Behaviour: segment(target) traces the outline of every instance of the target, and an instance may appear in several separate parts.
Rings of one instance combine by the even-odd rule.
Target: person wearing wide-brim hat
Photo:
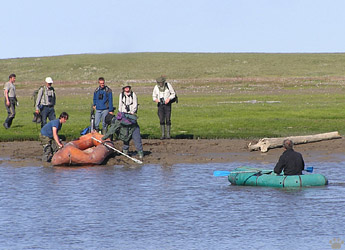
[[[174,90],[172,86],[169,82],[167,82],[165,77],[161,76],[156,79],[157,84],[154,86],[152,97],[153,97],[153,101],[157,103],[158,109],[158,116],[160,121],[161,137],[160,139],[170,139],[171,121],[171,100],[173,100],[174,99],[176,95]],[[166,128],[166,133],[165,131]]]
[[[119,112],[123,112],[133,114],[137,113],[138,104],[137,102],[137,98],[136,94],[132,91],[132,87],[131,86],[127,84],[123,84],[122,87],[122,91],[119,96],[119,106],[118,110]]]
[[[43,127],[46,123],[47,125],[47,118],[51,121],[56,119],[55,110],[54,108],[56,103],[56,99],[55,90],[52,86],[54,80],[50,77],[46,77],[45,80],[45,86],[40,87],[37,96],[35,106],[35,113],[41,115],[41,127]]]

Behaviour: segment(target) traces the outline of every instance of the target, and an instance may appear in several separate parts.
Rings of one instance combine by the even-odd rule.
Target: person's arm
[[[280,174],[281,173],[285,166],[284,159],[283,161],[283,156],[284,155],[280,156],[279,160],[274,169],[274,171],[276,174]]]
[[[302,170],[302,172],[305,168],[305,165],[304,160],[301,154],[302,163],[302,167],[303,165]]]
[[[8,89],[5,88],[4,90],[4,94],[6,101],[6,106],[8,106],[9,108],[10,104],[10,103],[8,95]]]
[[[130,112],[131,114],[135,114],[137,111],[138,104],[137,101],[137,97],[135,93],[133,91],[132,99],[133,97],[133,103],[130,108]]]
[[[59,136],[58,138],[58,134],[57,130],[58,131],[56,127],[52,127],[53,135],[53,137],[55,141],[61,149],[63,146],[63,145],[60,141]]]
[[[113,122],[108,128],[106,134],[100,139],[105,140],[111,137],[111,135],[115,134],[113,135],[115,135],[117,131],[120,127],[121,125],[119,121],[117,119],[114,124]]]
[[[122,112],[122,105],[123,107],[122,98],[122,93],[119,94],[119,99],[118,112]]]
[[[158,103],[159,101],[159,91],[157,85],[156,85],[153,90],[153,92],[152,97],[154,102]]]
[[[175,92],[171,84],[169,83],[167,83],[168,89],[170,93],[169,97],[165,100],[165,104],[168,104],[170,101],[171,100],[174,98],[175,98]]]

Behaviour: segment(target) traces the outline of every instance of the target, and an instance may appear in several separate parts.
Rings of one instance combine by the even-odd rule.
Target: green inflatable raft
[[[327,185],[328,181],[326,177],[320,174],[291,175],[291,176],[280,175],[276,175],[272,170],[266,170],[254,168],[246,167],[237,168],[228,175],[228,179],[230,183],[234,185],[255,186],[278,187],[297,187],[320,186]]]

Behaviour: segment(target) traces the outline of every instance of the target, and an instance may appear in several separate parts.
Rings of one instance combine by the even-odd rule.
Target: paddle
[[[227,176],[231,174],[232,173],[234,174],[239,173],[255,173],[264,172],[262,171],[267,172],[273,172],[273,170],[261,170],[257,171],[253,170],[251,171],[231,171],[231,172],[229,171],[214,171],[214,176],[218,177],[221,176]],[[306,171],[310,173],[314,172],[313,171],[313,167],[306,167],[308,168],[303,171]]]
[[[126,154],[125,154],[119,150],[105,143],[104,143],[101,141],[93,137],[91,137],[91,138],[100,143],[113,150],[125,156],[130,159],[139,164],[143,164],[143,162],[137,159],[131,157]]]

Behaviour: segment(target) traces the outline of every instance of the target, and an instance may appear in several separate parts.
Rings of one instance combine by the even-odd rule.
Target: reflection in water
[[[237,163],[227,164],[179,165],[168,167],[163,167],[156,165],[148,165],[132,168],[120,166],[80,167],[72,168],[25,167],[17,168],[0,164],[0,249],[196,249],[331,249],[330,240],[336,237],[345,240],[344,229],[344,211],[343,206],[345,199],[344,163],[324,163],[314,164],[314,171],[323,174],[329,178],[329,186],[299,189],[281,189],[258,187],[231,186],[225,177],[212,177],[214,170],[231,170],[241,165]],[[268,166],[255,166],[264,168]]]

